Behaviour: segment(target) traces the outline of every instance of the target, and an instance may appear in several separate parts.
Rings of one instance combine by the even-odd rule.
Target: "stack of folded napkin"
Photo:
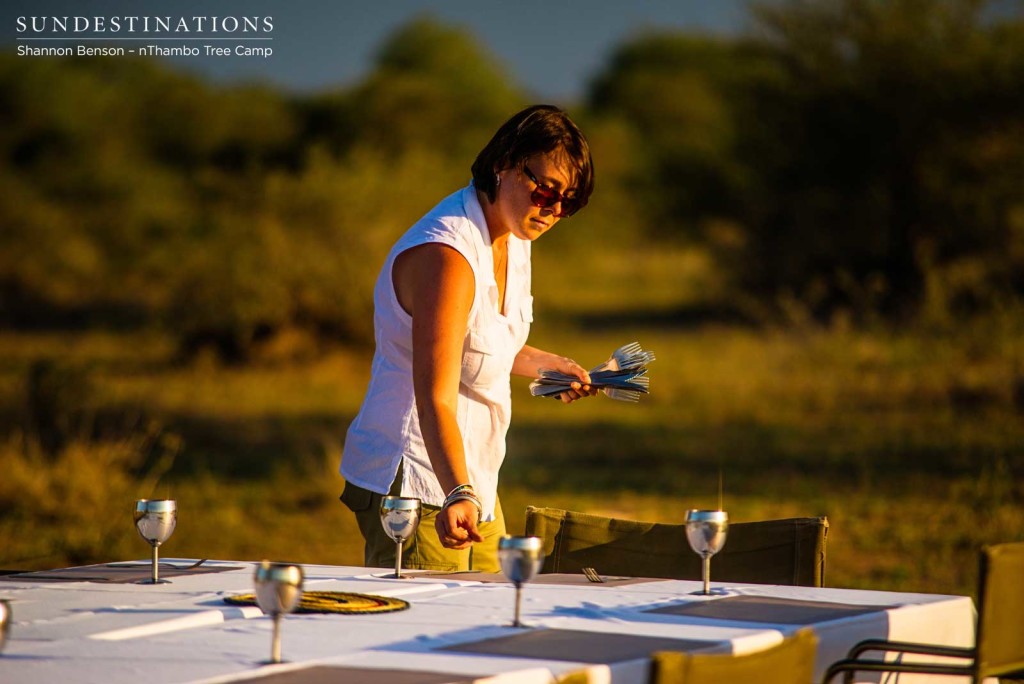
[[[639,402],[640,395],[649,393],[648,364],[656,359],[653,352],[643,350],[638,342],[633,342],[616,349],[607,361],[589,371],[591,379],[591,386],[600,390],[610,398],[630,402]],[[532,396],[557,397],[563,392],[570,390],[573,383],[579,383],[579,378],[549,369],[541,369],[540,376],[529,385]]]

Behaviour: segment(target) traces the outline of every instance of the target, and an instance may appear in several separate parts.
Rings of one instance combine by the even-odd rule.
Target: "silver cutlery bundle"
[[[615,350],[607,361],[590,370],[591,386],[600,390],[610,398],[622,401],[633,402],[639,401],[641,395],[649,393],[649,381],[647,365],[656,359],[654,352],[643,350],[638,342],[632,342]],[[539,378],[530,383],[531,396],[556,397],[563,392],[570,390],[573,383],[579,382],[579,378],[550,369],[541,369]]]

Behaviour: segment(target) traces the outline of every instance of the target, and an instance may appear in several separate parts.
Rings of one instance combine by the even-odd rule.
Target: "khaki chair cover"
[[[987,546],[982,551],[980,561],[979,603],[979,620],[977,640],[977,681],[989,676],[1013,674],[1014,679],[1024,679],[1024,542]]]
[[[674,652],[655,652],[652,656],[649,684],[811,684],[818,640],[811,629],[801,629],[778,645],[762,651],[741,655],[715,654],[690,654]]]
[[[525,534],[544,538],[544,573],[579,573],[585,567],[592,567],[603,574],[683,579],[701,579],[701,561],[687,543],[684,524],[653,523],[611,518],[551,508],[538,508],[530,506],[527,510]],[[712,579],[721,581],[806,586],[823,586],[828,523],[826,517],[773,520],[730,524],[725,547],[712,560]]]

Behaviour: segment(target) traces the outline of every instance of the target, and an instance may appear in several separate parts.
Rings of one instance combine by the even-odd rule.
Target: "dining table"
[[[0,682],[6,684],[100,682],[111,684],[255,682],[262,684],[317,684],[321,682],[425,684],[452,682],[550,683],[570,673],[580,673],[589,682],[646,682],[651,652],[669,650],[697,653],[743,654],[769,648],[801,628],[811,628],[818,638],[815,681],[854,644],[869,637],[967,647],[974,643],[976,612],[972,597],[872,590],[711,582],[711,594],[702,594],[702,582],[635,577],[540,574],[522,587],[522,627],[512,627],[515,588],[503,575],[408,570],[397,580],[393,569],[303,564],[303,589],[308,596],[334,597],[338,611],[288,613],[280,621],[282,663],[269,662],[274,621],[246,597],[253,595],[256,561],[163,558],[159,571],[168,584],[139,584],[150,575],[149,561],[133,560],[0,576],[0,598],[8,604],[11,616],[8,637],[0,657]],[[860,673],[857,682],[930,682],[925,676]]]

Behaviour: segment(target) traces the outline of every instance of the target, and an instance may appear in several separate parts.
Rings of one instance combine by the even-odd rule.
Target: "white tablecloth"
[[[644,658],[596,666],[570,661],[491,656],[437,650],[445,646],[517,633],[510,625],[514,592],[512,585],[449,579],[438,575],[402,580],[389,579],[383,569],[306,565],[306,590],[357,592],[405,598],[412,606],[406,611],[374,615],[292,614],[282,623],[284,665],[260,666],[269,657],[272,623],[255,607],[229,606],[222,596],[252,591],[253,562],[210,561],[206,565],[243,565],[243,569],[209,574],[174,577],[171,584],[157,585],[13,581],[0,581],[0,598],[10,599],[14,621],[6,648],[0,658],[0,683],[95,682],[121,684],[231,681],[318,664],[373,667],[460,673],[495,682],[550,682],[552,675],[589,667],[593,681],[643,682],[647,665]],[[740,622],[645,612],[654,607],[720,598],[692,595],[700,583],[685,581],[660,581],[619,586],[528,584],[524,589],[523,620],[534,627],[668,637],[707,642],[711,651],[745,653],[774,645],[801,625]],[[885,610],[811,625],[820,638],[815,678],[859,640],[874,637],[968,647],[974,643],[975,610],[970,597],[729,583],[712,585],[730,595],[768,596],[847,604],[893,606]],[[913,682],[924,679],[904,676],[883,681]],[[862,681],[880,681],[864,673]]]

